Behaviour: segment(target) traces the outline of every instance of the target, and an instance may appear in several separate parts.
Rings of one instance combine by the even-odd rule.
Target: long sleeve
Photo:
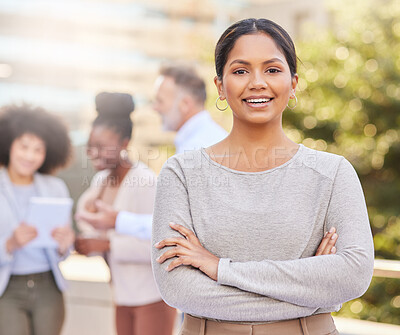
[[[145,166],[140,164],[126,179],[115,201],[116,209],[120,211],[117,217],[115,232],[110,236],[111,248],[111,255],[115,262],[122,263],[145,263],[150,265],[151,257],[151,249],[150,242],[151,234],[152,216],[156,187],[156,176]]]
[[[10,222],[15,221],[15,219],[12,214],[9,208],[7,200],[1,193],[0,196],[0,206],[1,210],[0,229],[0,267],[6,264],[10,264],[13,259],[13,254],[8,253],[6,246],[7,241],[11,236],[13,232],[12,226],[11,226]]]
[[[220,259],[218,274],[218,284],[234,286],[244,290],[257,293],[295,304],[310,307],[327,307],[353,299],[362,295],[368,287],[372,276],[374,255],[372,237],[363,192],[355,171],[348,161],[343,159],[340,165],[334,182],[326,219],[326,227],[336,227],[339,236],[336,255],[330,255],[283,261],[277,261],[265,260],[257,262],[233,262],[228,259]]]
[[[124,234],[136,237],[137,238],[145,240],[151,240],[152,222],[152,214],[138,214],[126,211],[120,211],[117,216],[115,226],[115,231],[120,234]]]
[[[160,292],[167,303],[190,314],[224,320],[265,321],[289,319],[324,312],[338,310],[340,304],[363,294],[370,282],[373,270],[373,244],[363,192],[357,176],[351,164],[341,157],[312,151],[304,148],[292,165],[266,174],[241,174],[199,163],[199,155],[174,157],[165,164],[159,177],[153,221],[153,244],[165,238],[180,235],[167,225],[171,221],[187,227],[195,232],[204,246],[220,258],[217,283],[195,268],[181,266],[168,273],[165,269],[171,260],[159,264],[154,260],[166,250],[152,249],[153,270]],[[339,235],[336,255],[312,257],[321,239],[323,231],[335,226]],[[259,188],[252,192],[249,186]],[[230,179],[223,179],[228,173]],[[309,163],[301,163],[307,158]],[[289,209],[287,203],[293,204]]]
[[[167,261],[160,265],[155,259],[168,249],[159,250],[152,247],[152,260],[153,272],[162,298],[170,305],[192,315],[214,318],[223,320],[260,321],[269,321],[294,318],[298,315],[307,316],[315,312],[317,308],[306,308],[283,302],[276,301],[268,297],[245,291],[235,287],[222,286],[198,270],[187,266],[181,266],[168,273],[165,269],[172,260]],[[165,238],[180,235],[169,227],[169,222],[180,224],[194,231],[186,182],[183,172],[174,166],[170,166],[167,161],[159,175],[153,221],[152,245]]]
[[[121,232],[110,230],[107,234],[103,231],[96,230],[93,226],[82,220],[77,220],[77,228],[85,235],[89,237],[95,237],[104,238],[107,236],[110,241],[110,251],[111,249],[113,259],[117,262],[124,263],[150,263],[150,243],[149,239],[143,239],[130,235]],[[77,207],[77,211],[83,211],[87,202],[93,200],[97,195],[98,191],[93,185],[83,193],[78,202]],[[128,219],[130,218],[129,214],[135,215],[134,213],[124,212],[128,214]],[[127,222],[127,227],[128,225],[136,222]]]

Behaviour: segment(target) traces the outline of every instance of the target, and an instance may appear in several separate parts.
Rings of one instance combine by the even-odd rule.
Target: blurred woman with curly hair
[[[74,239],[74,234],[69,223],[62,227],[56,228],[50,233],[57,243],[58,248],[42,248],[30,246],[30,242],[37,236],[36,228],[25,223],[30,197],[69,197],[69,191],[62,180],[51,175],[54,171],[65,166],[70,158],[71,145],[66,126],[55,116],[48,113],[42,109],[24,106],[6,106],[0,110],[0,276],[0,333],[7,335],[26,335],[30,334],[51,335],[60,334],[64,318],[64,304],[62,291],[66,286],[58,265],[59,261],[66,257]]]

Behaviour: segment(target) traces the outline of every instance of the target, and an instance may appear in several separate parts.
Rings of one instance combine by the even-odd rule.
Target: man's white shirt
[[[179,154],[188,151],[208,147],[222,140],[227,136],[227,132],[213,120],[208,112],[204,110],[196,114],[185,123],[178,131],[175,138],[176,153]],[[137,214],[125,211],[120,211],[117,216],[115,228],[116,232],[133,236],[143,239],[151,239],[152,219],[152,215],[142,214]]]

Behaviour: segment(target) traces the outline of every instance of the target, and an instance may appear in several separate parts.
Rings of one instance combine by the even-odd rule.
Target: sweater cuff
[[[217,283],[222,285],[226,285],[227,283],[227,275],[229,271],[229,267],[231,262],[231,259],[227,258],[220,258],[218,266],[218,274]]]

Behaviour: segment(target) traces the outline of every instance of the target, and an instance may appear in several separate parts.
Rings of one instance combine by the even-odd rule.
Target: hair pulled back
[[[272,38],[277,46],[284,55],[289,67],[292,77],[297,73],[297,58],[294,44],[288,33],[280,26],[274,22],[266,19],[261,19],[249,18],[237,22],[233,24],[228,28],[227,28],[218,41],[215,50],[215,60],[216,72],[218,79],[222,81],[224,67],[227,61],[230,52],[239,38],[244,35],[255,34],[260,32],[266,34]]]
[[[121,139],[130,139],[132,134],[133,124],[130,116],[134,109],[135,108],[132,96],[130,94],[122,93],[116,93],[102,92],[97,95],[95,99],[96,109],[98,115],[93,122],[93,127],[98,126],[103,126],[110,128],[121,136]]]

